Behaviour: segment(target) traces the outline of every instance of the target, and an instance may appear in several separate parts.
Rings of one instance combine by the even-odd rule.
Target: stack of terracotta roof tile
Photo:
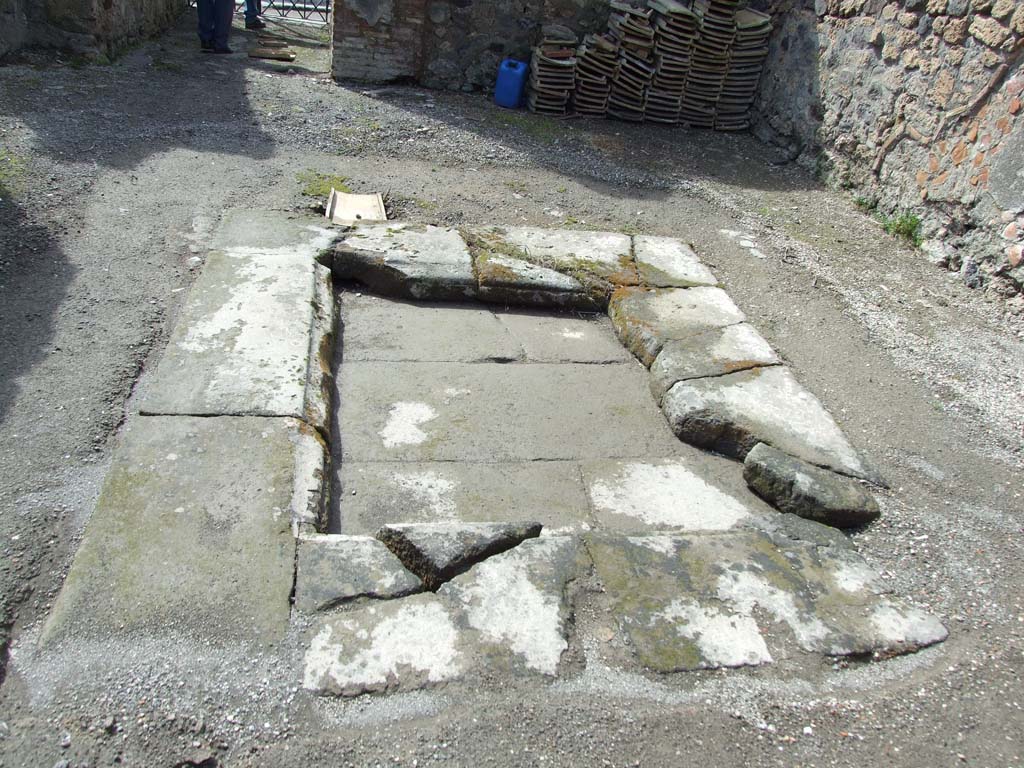
[[[626,121],[641,122],[644,118],[647,90],[655,74],[654,49],[654,29],[651,24],[652,10],[637,8],[619,0],[611,0],[611,14],[609,24],[610,35],[619,43],[619,67],[611,88],[607,113]]]
[[[650,0],[649,5],[654,12],[653,23],[655,34],[655,73],[647,94],[645,118],[656,122],[675,123],[679,121],[681,107],[695,42],[699,33],[699,18],[689,7],[676,0]]]
[[[736,37],[731,50],[728,70],[717,105],[715,128],[722,130],[743,130],[749,127],[749,109],[756,95],[757,86],[768,50],[768,39],[772,28],[770,16],[751,10],[739,10],[735,16]]]
[[[542,31],[542,42],[534,49],[531,67],[530,92],[528,103],[530,111],[559,116],[567,113],[570,100],[576,85],[576,47],[579,40],[572,31],[560,25],[546,25]]]
[[[647,0],[643,9],[623,0],[610,0],[611,12],[607,34],[590,34],[576,50],[574,37],[568,29],[555,25],[544,28],[544,38],[534,52],[530,102],[531,110],[561,116],[570,106],[578,114],[593,116],[610,115],[627,121],[649,121],[737,131],[749,127],[749,112],[768,50],[771,17],[753,10],[737,10],[741,0]]]
[[[700,34],[695,44],[687,80],[681,113],[682,122],[694,127],[713,128],[717,102],[728,71],[729,49],[733,42],[735,31],[732,19],[735,13],[736,0],[695,0],[693,8],[700,18]]]
[[[577,49],[576,62],[576,82],[573,103],[574,110],[577,114],[602,117],[606,115],[613,82],[618,73],[619,42],[609,35],[590,35],[586,36],[582,45]]]

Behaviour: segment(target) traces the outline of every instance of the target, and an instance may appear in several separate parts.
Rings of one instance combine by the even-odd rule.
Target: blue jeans
[[[261,4],[261,0],[246,0],[245,5],[245,21],[250,22],[255,21],[262,12]]]
[[[213,44],[217,48],[227,48],[228,44],[234,8],[234,0],[197,0],[198,20],[198,33],[201,41]]]

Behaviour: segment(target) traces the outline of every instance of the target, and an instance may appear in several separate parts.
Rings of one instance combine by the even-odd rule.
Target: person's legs
[[[246,0],[245,7],[245,25],[247,29],[253,29],[260,30],[265,28],[265,23],[258,17],[262,12],[261,4],[260,0]]]
[[[214,4],[215,24],[214,44],[215,50],[222,51],[230,50],[228,44],[231,30],[234,8],[234,0],[211,0]]]
[[[215,26],[214,6],[215,0],[197,0],[198,32],[199,37],[202,43],[207,44],[212,44],[215,36]]]

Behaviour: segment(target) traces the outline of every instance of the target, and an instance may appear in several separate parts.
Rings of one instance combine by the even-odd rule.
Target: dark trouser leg
[[[245,5],[245,21],[248,23],[255,21],[260,13],[259,4],[257,0],[246,0]]]
[[[197,0],[198,34],[202,42],[212,43],[214,39],[216,26],[215,17],[215,0]]]
[[[214,44],[216,48],[226,48],[228,47],[234,8],[234,0],[213,0],[215,7],[215,14],[216,18]]]

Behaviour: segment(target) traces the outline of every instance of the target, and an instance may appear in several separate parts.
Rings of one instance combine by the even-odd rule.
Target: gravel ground
[[[846,196],[830,192],[750,138],[609,122],[559,121],[500,111],[483,98],[400,88],[343,88],[326,78],[326,50],[316,39],[295,39],[300,58],[292,66],[255,63],[244,56],[202,57],[185,18],[177,29],[105,67],[29,59],[0,68],[0,508],[2,626],[16,638],[0,692],[0,765],[235,765],[688,765],[779,765],[1024,766],[1024,572],[1022,546],[1024,322],[997,298],[970,291],[858,212]],[[63,659],[32,659],[31,644],[73,555],[137,377],[161,346],[195,270],[195,257],[223,208],[307,208],[297,175],[307,169],[346,176],[353,191],[387,191],[393,217],[433,223],[519,223],[684,236],[715,269],[734,298],[891,483],[882,520],[854,539],[897,591],[947,619],[951,638],[940,647],[902,659],[817,666],[798,658],[770,669],[654,678],[602,669],[599,648],[583,648],[591,662],[582,676],[550,686],[523,682],[497,689],[484,681],[415,694],[351,702],[310,701],[281,680],[275,658],[241,659],[184,637],[178,666],[154,667],[152,649],[139,644],[81,650],[102,673],[97,691],[62,691]]]

